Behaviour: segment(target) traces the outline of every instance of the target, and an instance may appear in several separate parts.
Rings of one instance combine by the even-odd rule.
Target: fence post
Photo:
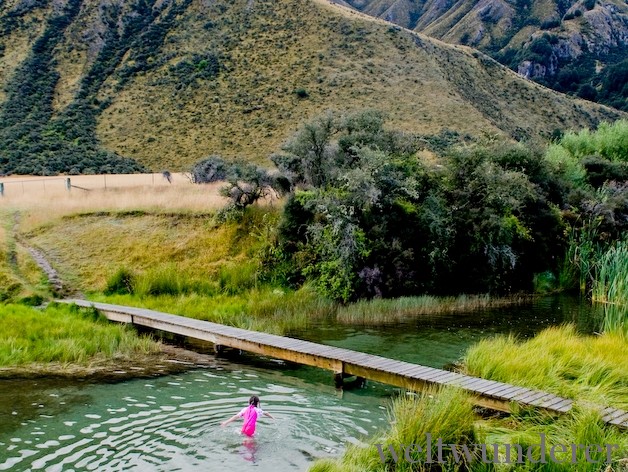
[[[4,195],[4,183],[0,182],[0,197],[3,197]]]
[[[71,190],[71,180],[69,177],[65,179],[66,190],[69,191]]]

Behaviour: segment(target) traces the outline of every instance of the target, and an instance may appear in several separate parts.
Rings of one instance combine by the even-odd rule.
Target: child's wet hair
[[[253,406],[258,407],[260,401],[258,396],[254,395],[250,397],[249,402],[250,405],[255,405]]]

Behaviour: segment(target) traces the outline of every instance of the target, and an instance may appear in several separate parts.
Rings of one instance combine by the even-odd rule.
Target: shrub
[[[299,88],[295,89],[294,93],[298,98],[303,99],[309,97],[309,93],[303,88]]]

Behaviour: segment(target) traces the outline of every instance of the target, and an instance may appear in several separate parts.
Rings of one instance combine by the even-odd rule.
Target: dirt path
[[[72,289],[68,285],[64,283],[56,269],[52,265],[43,252],[29,245],[24,238],[20,236],[19,231],[20,215],[18,211],[13,214],[14,222],[12,229],[12,236],[16,244],[27,250],[35,262],[46,275],[52,291],[55,296],[62,297],[66,297],[70,296],[78,298],[85,298],[83,294]],[[17,268],[17,255],[13,254],[16,266]]]

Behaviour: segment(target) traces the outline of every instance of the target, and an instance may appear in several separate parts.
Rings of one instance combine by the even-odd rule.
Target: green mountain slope
[[[463,0],[346,0],[348,5],[366,13],[448,42],[473,46],[482,50],[523,75],[555,89],[607,104],[628,111],[628,90],[625,86],[628,76],[628,4],[622,0],[481,0],[475,2]]]
[[[186,170],[198,159],[213,153],[263,162],[302,122],[328,109],[349,110],[373,107],[385,111],[394,125],[410,132],[437,133],[447,128],[472,135],[495,133],[519,139],[549,136],[553,130],[590,126],[625,115],[611,109],[563,96],[526,80],[482,54],[466,47],[449,45],[381,22],[322,0],[141,0],[100,2],[93,0],[12,0],[0,6],[0,82],[5,87],[0,110],[0,173],[30,173],[131,171],[139,168],[135,161],[150,169]]]

